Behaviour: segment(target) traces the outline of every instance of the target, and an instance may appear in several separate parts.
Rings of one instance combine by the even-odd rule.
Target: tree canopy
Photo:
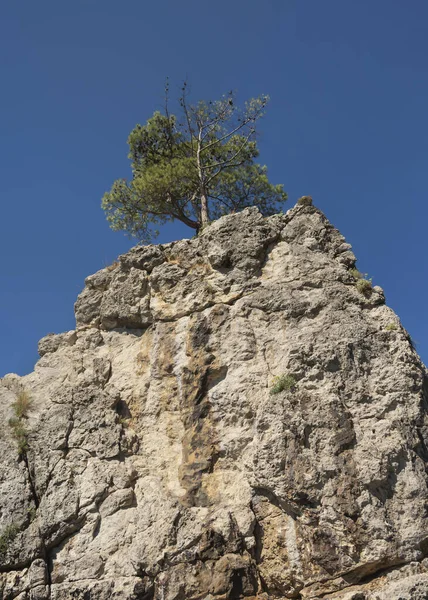
[[[263,114],[268,101],[267,95],[249,100],[242,109],[236,105],[234,93],[230,92],[217,101],[201,101],[193,105],[188,102],[186,83],[179,98],[180,118],[169,112],[167,91],[164,113],[156,111],[145,125],[138,124],[129,135],[128,141],[132,172],[132,180],[119,179],[114,182],[111,190],[103,196],[102,205],[111,227],[115,230],[123,230],[145,242],[157,235],[156,227],[176,218],[197,231],[207,224],[223,215],[240,210],[248,206],[257,206],[264,215],[276,213],[287,197],[282,185],[274,185],[269,182],[266,167],[253,161],[259,154],[256,141],[256,123]]]

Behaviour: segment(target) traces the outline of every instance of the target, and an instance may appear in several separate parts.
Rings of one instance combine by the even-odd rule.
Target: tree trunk
[[[203,229],[209,222],[208,200],[207,191],[205,185],[205,178],[201,162],[202,137],[202,130],[200,128],[198,138],[198,145],[196,155],[196,160],[199,180],[200,194],[200,229]]]
[[[201,196],[201,211],[200,209],[201,226],[202,228],[206,226],[209,222],[208,203],[207,196],[205,190],[203,190]]]

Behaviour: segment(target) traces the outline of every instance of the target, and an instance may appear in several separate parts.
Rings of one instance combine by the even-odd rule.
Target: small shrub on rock
[[[369,297],[371,294],[373,289],[372,287],[372,283],[370,280],[364,279],[359,279],[356,283],[356,289],[366,297]]]
[[[356,281],[355,286],[358,291],[366,297],[369,297],[371,294],[373,289],[372,286],[372,280],[368,278],[366,273],[362,273],[356,267],[349,269],[349,273],[353,276]]]
[[[273,381],[272,386],[270,390],[270,394],[273,395],[277,394],[283,391],[293,391],[297,383],[293,375],[287,374],[283,374],[283,375],[275,377]]]
[[[9,419],[9,425],[12,430],[12,434],[15,439],[17,443],[18,451],[19,455],[21,456],[27,452],[28,448],[28,433],[26,428],[24,424],[21,419],[15,418]]]
[[[28,416],[28,412],[31,408],[32,402],[31,398],[27,391],[21,390],[17,395],[16,399],[12,406],[16,417],[11,418],[8,423],[12,430],[12,434],[17,443],[19,456],[21,457],[26,454],[28,447],[28,432],[25,425],[25,420]]]
[[[15,414],[18,419],[26,418],[31,407],[32,401],[27,391],[23,390],[18,393],[16,401],[12,404]]]
[[[386,331],[394,331],[398,329],[397,324],[393,322],[387,324],[385,328]]]
[[[365,279],[364,278],[366,274],[365,274],[361,272],[356,268],[354,267],[349,270],[349,272],[356,280],[363,279]]]

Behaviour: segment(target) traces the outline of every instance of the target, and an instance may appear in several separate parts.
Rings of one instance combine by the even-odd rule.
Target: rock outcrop
[[[89,277],[76,305],[77,330],[41,339],[36,370],[27,376],[6,375],[0,382],[1,421],[0,426],[0,598],[41,600],[196,600],[257,599],[414,600],[428,598],[427,448],[428,432],[426,371],[394,312],[386,306],[380,287],[359,286],[352,249],[321,212],[306,202],[281,215],[263,218],[255,208],[221,218],[192,240],[132,249],[113,265]]]

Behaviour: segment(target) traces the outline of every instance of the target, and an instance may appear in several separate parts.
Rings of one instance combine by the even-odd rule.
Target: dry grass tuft
[[[23,390],[18,393],[16,400],[12,405],[14,409],[15,414],[18,419],[26,418],[30,409],[32,404],[32,400],[28,392]]]

